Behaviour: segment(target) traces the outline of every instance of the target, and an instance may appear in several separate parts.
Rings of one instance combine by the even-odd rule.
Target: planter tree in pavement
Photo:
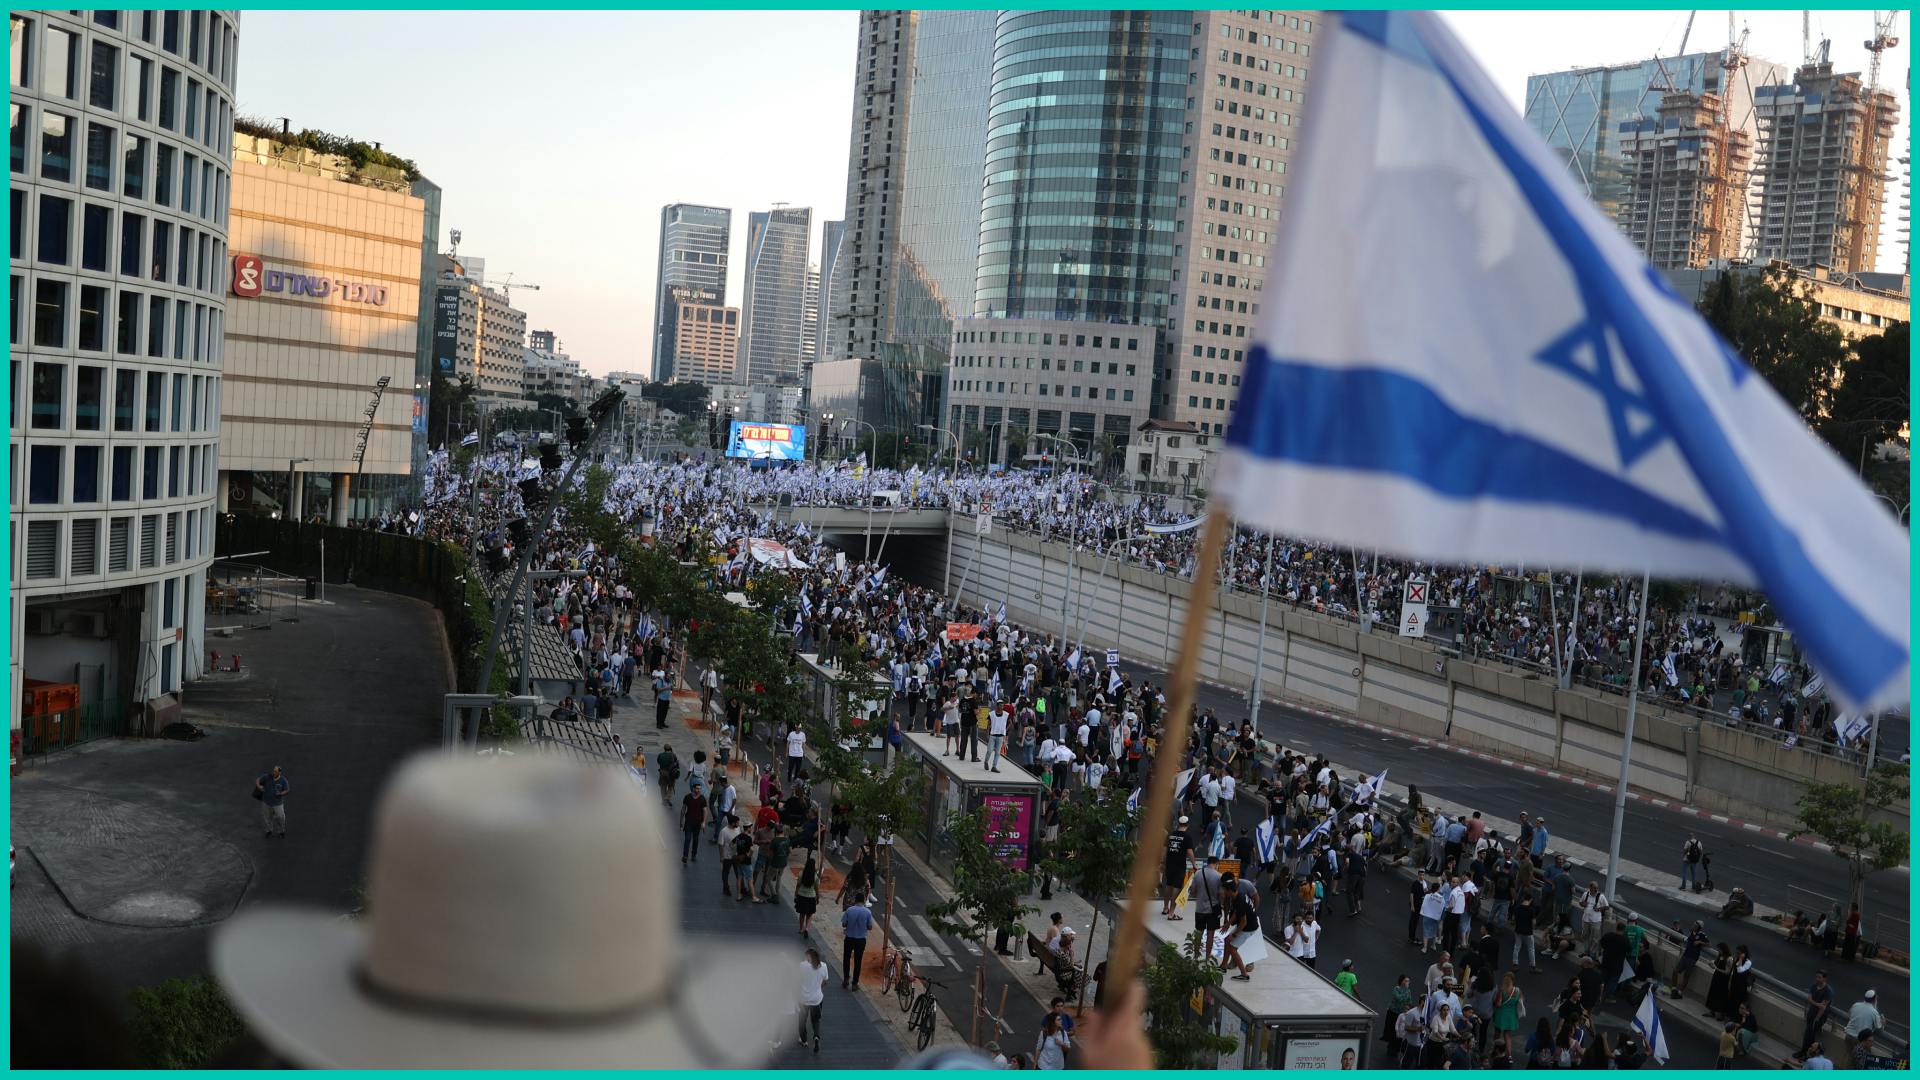
[[[882,948],[891,944],[891,918],[895,896],[895,876],[893,872],[893,837],[917,830],[924,817],[925,795],[925,773],[918,761],[905,755],[898,755],[889,768],[882,770],[863,764],[840,783],[841,799],[849,806],[851,822],[864,837],[887,838],[890,842],[882,844],[887,891],[881,919]]]
[[[926,917],[938,931],[981,941],[984,950],[976,967],[975,984],[977,988],[986,962],[985,952],[991,948],[990,934],[998,931],[1013,935],[1022,931],[1022,917],[1038,909],[1022,902],[1033,886],[1033,872],[1011,868],[996,850],[1001,841],[984,807],[950,819],[946,824],[946,839],[953,849],[952,898],[927,906]]]
[[[1093,911],[1081,964],[1085,967],[1089,965],[1102,904],[1124,891],[1129,879],[1136,846],[1132,836],[1138,814],[1127,807],[1127,796],[1110,787],[1078,790],[1060,805],[1060,830],[1043,863],[1043,871],[1061,880],[1092,905]],[[1084,978],[1080,986],[1078,1006],[1084,1007],[1086,987]]]
[[[1886,821],[1893,807],[1906,801],[1910,790],[1902,767],[1883,763],[1865,777],[1864,784],[1810,784],[1798,802],[1799,827],[1789,833],[1790,839],[1810,834],[1828,843],[1847,866],[1849,900],[1864,907],[1864,883],[1871,874],[1900,866],[1909,848],[1909,834]]]
[[[1144,967],[1141,974],[1147,989],[1147,1035],[1154,1049],[1156,1066],[1161,1069],[1183,1069],[1213,1067],[1219,1055],[1238,1049],[1237,1037],[1217,1035],[1203,1026],[1191,1003],[1196,995],[1210,992],[1222,983],[1224,970],[1199,955],[1199,933],[1190,934],[1184,949],[1170,944],[1161,944],[1153,963]]]

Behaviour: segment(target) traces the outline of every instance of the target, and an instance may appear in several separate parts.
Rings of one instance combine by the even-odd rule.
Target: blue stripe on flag
[[[1564,507],[1631,519],[1651,529],[1686,540],[1724,542],[1715,526],[1547,443],[1499,428],[1454,410],[1422,380],[1381,368],[1333,368],[1274,359],[1258,344],[1250,352],[1230,443],[1262,458],[1297,462],[1312,466],[1392,473],[1412,479],[1442,494],[1459,497],[1483,496]]]

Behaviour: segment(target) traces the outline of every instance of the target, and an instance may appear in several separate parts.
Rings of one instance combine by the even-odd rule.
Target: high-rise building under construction
[[[1621,124],[1617,144],[1625,165],[1626,194],[1617,216],[1618,225],[1656,267],[1671,270],[1706,266],[1713,261],[1741,258],[1753,144],[1747,131],[1728,123],[1726,100],[1720,94],[1677,91],[1663,95],[1657,115]]]
[[[1874,270],[1887,178],[1888,149],[1898,117],[1898,101],[1891,92],[1872,88],[1857,74],[1835,74],[1830,61],[1820,58],[1798,69],[1793,84],[1758,88],[1754,102],[1762,133],[1757,174],[1760,189],[1757,256],[1856,272]]]

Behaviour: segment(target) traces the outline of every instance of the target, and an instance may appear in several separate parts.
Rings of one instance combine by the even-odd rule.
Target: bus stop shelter
[[[1253,965],[1250,982],[1228,980],[1200,995],[1199,1019],[1211,1032],[1237,1038],[1237,1050],[1221,1056],[1218,1069],[1344,1070],[1369,1068],[1380,1021],[1376,1012],[1338,987],[1327,977],[1287,954],[1281,945],[1268,936],[1269,956]],[[1149,910],[1146,920],[1149,965],[1154,961],[1162,944],[1181,948],[1195,927],[1190,901],[1178,909],[1184,920],[1171,922],[1160,916],[1157,902]]]
[[[943,737],[922,733],[906,734],[902,751],[920,761],[927,777],[926,808],[920,833],[907,838],[940,875],[951,878],[954,868],[954,853],[948,830],[951,820],[984,807],[988,812],[992,835],[998,836],[999,858],[1014,870],[1030,869],[1035,859],[1033,840],[1038,830],[1044,784],[1007,762],[997,772],[986,769],[984,759],[979,763],[960,756],[943,756]]]
[[[840,691],[837,685],[842,673],[824,666],[816,654],[801,652],[798,656],[810,687],[810,701],[844,746],[861,748],[864,762],[883,769],[886,764],[885,736],[893,687],[888,679],[877,674],[871,677],[871,689],[855,709],[854,730],[840,731]]]

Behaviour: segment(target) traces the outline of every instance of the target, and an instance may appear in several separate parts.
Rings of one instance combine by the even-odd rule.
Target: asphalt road
[[[1429,804],[1517,821],[1520,812],[1548,818],[1550,836],[1606,851],[1613,810],[1613,795],[1327,718],[1270,700],[1261,709],[1260,733],[1282,745],[1326,754],[1333,761],[1372,773],[1388,768],[1391,781],[1416,784]],[[1722,890],[1740,885],[1760,904],[1788,911],[1812,905],[1810,894],[1843,895],[1845,879],[1837,857],[1815,848],[1629,799],[1623,826],[1621,858],[1658,869],[1670,866],[1677,886],[1680,847],[1688,834],[1697,835],[1712,854],[1715,882]],[[1703,909],[1658,892],[1627,886],[1619,894],[1627,905],[1660,922],[1686,926],[1703,918],[1714,941],[1749,945],[1760,970],[1793,987],[1809,986],[1815,969],[1828,970],[1838,1004],[1849,1005],[1869,987],[1875,988],[1892,1032],[1905,1039],[1911,993],[1905,979],[1871,967],[1822,960],[1816,950],[1791,944],[1770,928],[1721,923]],[[1902,868],[1869,878],[1866,910],[1902,917],[1908,909],[1909,870]],[[1249,714],[1240,694],[1203,684],[1198,689],[1198,705],[1235,722]],[[1122,672],[1164,683],[1163,671],[1122,661]],[[1888,936],[1905,947],[1905,932]]]

